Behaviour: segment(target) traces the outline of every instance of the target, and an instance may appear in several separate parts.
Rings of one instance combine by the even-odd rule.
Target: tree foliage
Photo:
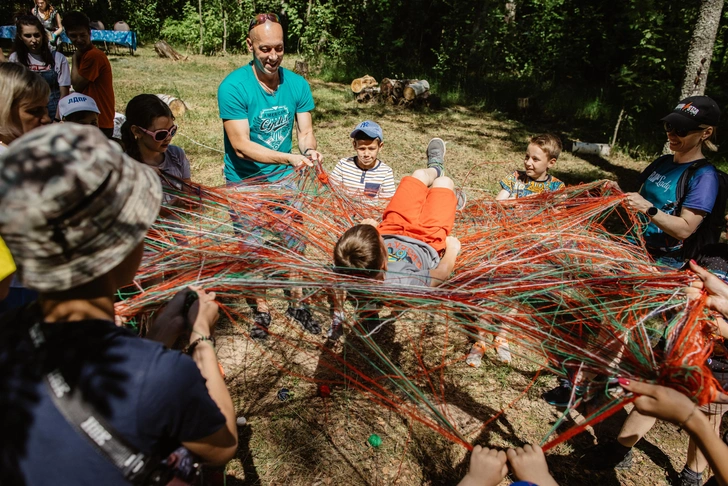
[[[667,2],[655,0],[360,0],[202,0],[203,52],[213,54],[221,52],[224,40],[228,50],[244,49],[248,23],[255,12],[274,12],[280,14],[287,34],[287,51],[297,51],[329,78],[346,82],[365,73],[378,77],[426,77],[439,93],[515,113],[516,99],[528,97],[533,111],[527,116],[536,116],[563,131],[576,124],[594,137],[610,135],[619,112],[624,108],[626,115],[620,140],[627,145],[635,145],[644,138],[644,130],[657,131],[654,121],[677,101],[692,33],[702,0]],[[198,52],[200,41],[197,0],[151,0],[142,4],[133,0],[60,0],[62,8],[79,8],[108,24],[124,18],[147,41],[160,37]],[[728,9],[723,9],[706,91],[728,110],[728,86],[718,81],[728,74]],[[0,14],[6,17],[19,4],[12,0],[0,8]]]

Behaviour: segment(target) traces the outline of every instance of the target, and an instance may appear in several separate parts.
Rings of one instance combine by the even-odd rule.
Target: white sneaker
[[[510,364],[512,360],[508,341],[504,338],[497,335],[494,339],[494,343],[496,347],[496,351],[499,361],[505,364]]]
[[[466,363],[471,367],[476,368],[480,368],[482,361],[482,357],[485,351],[485,344],[481,341],[476,341],[472,346],[466,359]]]

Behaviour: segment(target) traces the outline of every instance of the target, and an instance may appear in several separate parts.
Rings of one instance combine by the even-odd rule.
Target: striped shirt
[[[330,176],[334,183],[343,185],[348,191],[358,193],[373,198],[389,198],[393,196],[395,191],[393,172],[389,166],[380,160],[373,168],[366,170],[362,170],[357,166],[355,161],[356,157],[348,157],[340,160],[331,173]]]

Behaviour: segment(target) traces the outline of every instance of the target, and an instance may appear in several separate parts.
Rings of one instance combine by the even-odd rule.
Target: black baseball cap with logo
[[[697,130],[703,126],[716,126],[719,124],[721,112],[716,102],[708,96],[691,96],[679,102],[672,112],[660,120],[670,124],[676,129],[690,131]]]

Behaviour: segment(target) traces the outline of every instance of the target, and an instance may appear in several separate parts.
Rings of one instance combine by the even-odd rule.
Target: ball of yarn
[[[381,445],[382,441],[381,437],[376,434],[371,434],[368,439],[368,443],[373,447],[377,448]]]
[[[325,398],[329,398],[331,393],[330,387],[327,385],[323,384],[318,386],[318,393],[320,397]]]

